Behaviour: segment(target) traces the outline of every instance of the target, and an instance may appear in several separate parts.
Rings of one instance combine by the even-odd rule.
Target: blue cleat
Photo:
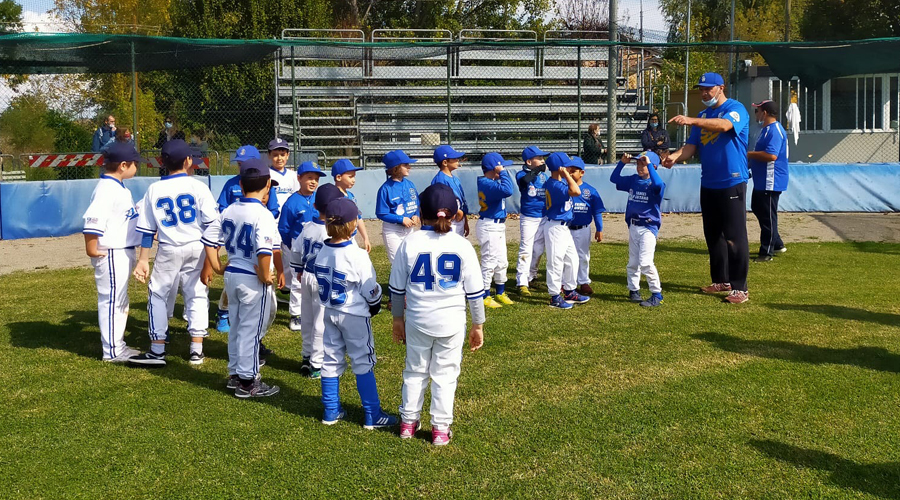
[[[399,424],[399,418],[381,411],[377,414],[366,413],[365,418],[364,428],[368,430],[373,430],[378,428],[391,427],[395,426]]]
[[[590,299],[590,297],[580,294],[573,290],[566,293],[564,297],[565,301],[571,304],[582,304],[588,302]]]
[[[629,291],[629,293],[628,297],[630,301],[635,302],[641,302],[644,300],[641,295],[640,291],[636,290],[632,291]]]
[[[222,333],[228,333],[230,330],[230,325],[229,314],[220,310],[218,314],[217,325],[217,330]]]
[[[565,310],[570,309],[574,307],[571,303],[569,303],[560,295],[556,295],[551,298],[550,307],[552,307]]]
[[[342,420],[346,417],[346,412],[340,407],[337,411],[330,411],[326,410],[323,416],[322,423],[325,425],[333,425]]]
[[[639,306],[646,307],[657,307],[661,305],[663,301],[663,297],[661,293],[654,293],[646,300],[641,302]]]

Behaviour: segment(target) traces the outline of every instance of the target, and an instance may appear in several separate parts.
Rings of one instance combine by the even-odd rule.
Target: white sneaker
[[[125,346],[118,355],[114,358],[104,358],[104,362],[115,363],[124,363],[128,362],[129,358],[139,355],[140,351],[129,346]]]
[[[294,316],[290,318],[289,327],[290,331],[295,331],[293,332],[301,331],[301,317],[299,316]]]

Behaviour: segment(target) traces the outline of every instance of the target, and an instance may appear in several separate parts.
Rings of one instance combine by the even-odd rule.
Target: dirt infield
[[[779,229],[785,242],[848,241],[900,242],[900,213],[780,213]],[[79,234],[66,237],[0,241],[0,275],[21,271],[68,268],[86,266],[90,263],[84,253],[83,237]],[[664,214],[660,240],[688,239],[703,240],[700,214]],[[628,240],[623,214],[609,214],[604,217],[604,242],[619,242]],[[381,245],[381,222],[376,220],[367,220],[366,224],[373,245]],[[758,237],[759,227],[752,214],[748,219],[748,232],[750,236],[752,250]],[[518,222],[512,219],[507,221],[507,237],[509,241],[518,241]],[[471,233],[469,239],[475,243],[474,230],[475,220],[470,220]]]

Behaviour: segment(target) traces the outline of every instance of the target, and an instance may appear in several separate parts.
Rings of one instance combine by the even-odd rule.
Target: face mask
[[[651,128],[657,128],[659,124],[657,123],[650,123]]]
[[[717,102],[717,99],[718,95],[714,97],[709,98],[711,99],[709,100],[702,100],[702,102],[706,107],[710,107],[714,106]]]
[[[758,125],[762,126],[764,123],[764,121],[759,120],[757,121]]]
[[[172,127],[172,123],[170,122],[165,122],[164,126],[168,129]]]

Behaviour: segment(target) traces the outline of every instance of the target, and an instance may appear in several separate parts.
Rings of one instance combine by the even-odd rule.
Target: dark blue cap
[[[192,155],[192,166],[195,168],[208,168],[204,162],[204,157],[202,152],[197,150],[192,150],[191,157]]]
[[[345,197],[344,193],[339,188],[333,184],[323,184],[318,186],[315,195],[314,208],[319,211],[324,213],[327,206],[330,202],[338,198]]]
[[[578,167],[581,171],[585,170],[585,163],[582,158],[581,158],[577,156],[573,156],[570,160],[570,165],[568,166]]]
[[[249,180],[263,178],[270,178],[270,168],[266,163],[266,162],[258,158],[250,158],[241,162],[240,169],[240,176],[242,180]],[[276,186],[278,185],[277,181],[271,180],[272,186]]]
[[[280,138],[275,138],[268,143],[268,151],[272,151],[277,149],[281,149],[290,150],[290,145],[289,147],[288,142]]]
[[[350,160],[346,159],[338,159],[332,166],[331,170],[331,174],[334,178],[347,172],[363,170],[363,168],[355,166]]]
[[[660,160],[659,156],[654,152],[644,151],[635,158],[646,157],[649,161],[651,166],[657,167],[659,166]]]
[[[341,197],[333,200],[326,205],[325,210],[327,223],[332,224],[345,224],[351,221],[357,220],[359,216],[359,210],[356,204],[351,200],[345,197]]]
[[[185,159],[192,156],[193,152],[184,140],[180,139],[174,139],[163,144],[161,151],[161,157],[163,165],[171,169],[180,169]]]
[[[482,159],[482,169],[486,172],[494,169],[498,166],[509,166],[515,163],[511,160],[504,160],[502,156],[498,153],[487,153]]]
[[[457,214],[454,207],[458,207],[457,199],[451,188],[445,184],[433,184],[426,188],[419,196],[422,214],[422,219],[433,220],[440,218],[450,218]],[[447,209],[448,211],[437,212],[442,209]]]
[[[382,161],[385,165],[386,169],[390,169],[401,164],[410,164],[419,161],[411,158],[401,150],[395,150],[387,153],[383,156]]]
[[[258,150],[255,146],[249,145],[244,145],[239,148],[236,152],[232,160],[236,162],[241,162],[246,161],[250,159],[260,159],[260,155]]]
[[[436,148],[433,155],[434,162],[439,165],[445,160],[450,159],[456,159],[465,156],[465,153],[457,151],[449,145],[441,145]]]
[[[110,146],[104,154],[104,162],[107,164],[117,164],[123,162],[142,162],[143,160],[137,152],[133,144],[121,142],[116,142]]]
[[[297,171],[297,175],[301,176],[306,173],[317,173],[321,177],[326,174],[318,167],[317,162],[308,161],[301,163]]]
[[[563,167],[573,166],[570,157],[566,153],[560,152],[554,152],[547,157],[546,164],[548,168],[551,172],[556,171]]]
[[[711,73],[706,73],[701,76],[698,83],[695,87],[707,87],[722,86],[725,84],[722,76],[717,73],[709,72]]]
[[[529,160],[537,156],[546,156],[550,153],[545,152],[541,150],[536,146],[528,146],[523,150],[522,157],[523,161]]]

